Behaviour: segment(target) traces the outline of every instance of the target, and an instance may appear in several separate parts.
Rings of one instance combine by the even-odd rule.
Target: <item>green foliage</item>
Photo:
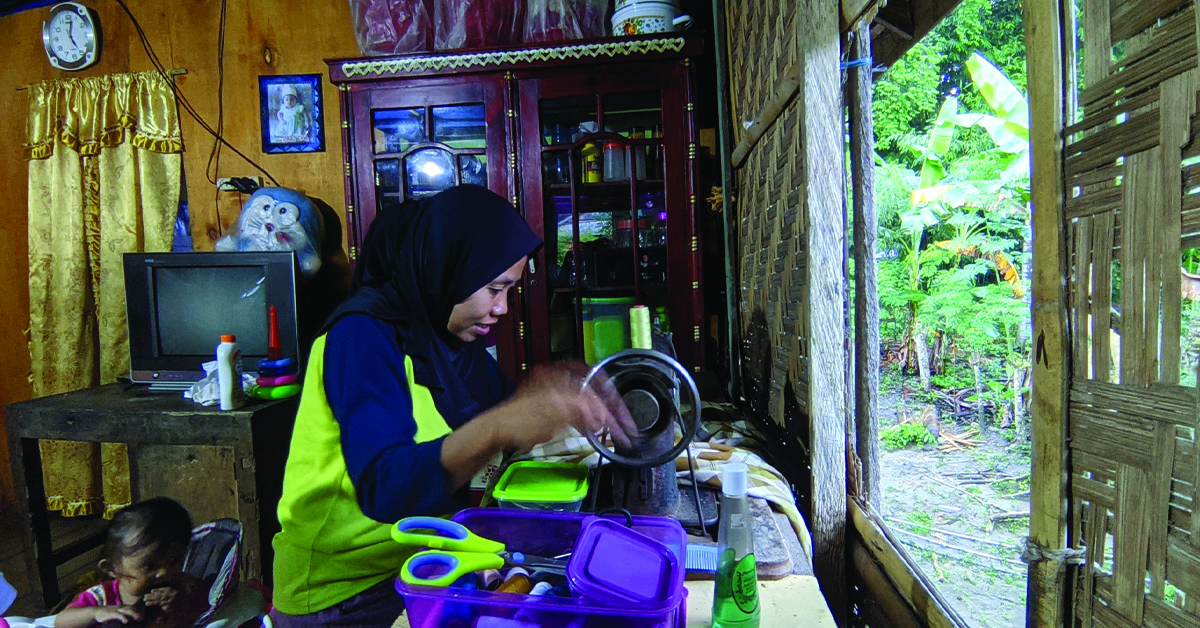
[[[1012,480],[1004,480],[998,481],[995,485],[996,492],[1002,495],[1008,495],[1028,491],[1030,490],[1030,478],[1026,475],[1025,477]]]
[[[915,167],[920,156],[909,151],[911,145],[925,136],[942,100],[947,96],[957,96],[965,110],[983,111],[988,109],[983,96],[973,85],[968,74],[967,60],[975,51],[992,60],[1000,70],[1010,77],[1019,90],[1025,87],[1025,45],[1022,6],[1020,0],[964,0],[939,25],[890,67],[885,75],[874,84],[874,117],[878,151],[891,161],[905,161]],[[955,158],[970,154],[988,141],[985,132],[974,131],[964,134],[963,141],[951,156]]]
[[[881,433],[881,439],[885,447],[890,450],[897,450],[907,448],[911,446],[921,446],[935,443],[935,439],[926,426],[920,423],[904,423],[885,428]]]
[[[956,119],[958,115],[958,99],[952,96],[946,98],[939,109],[938,115],[929,134],[927,143],[922,150],[922,164],[920,173],[919,184],[921,188],[928,188],[933,186],[944,178],[946,173],[943,158],[950,150],[956,128]]]
[[[1183,251],[1181,255],[1181,267],[1187,272],[1193,274],[1200,274],[1200,249],[1192,248]]]
[[[1197,369],[1200,365],[1200,303],[1192,300],[1187,300],[1182,303],[1181,342],[1180,384],[1191,387],[1196,385],[1197,375]]]
[[[999,521],[997,525],[1012,534],[1019,535],[1028,535],[1030,525],[1028,517],[1017,517],[1019,518],[1006,519]]]
[[[930,533],[932,524],[932,517],[930,513],[920,510],[907,513],[907,518],[913,525],[913,530],[916,534],[927,535]]]
[[[903,375],[901,365],[893,363],[888,365],[881,370],[880,391],[894,391],[900,389],[903,379]]]
[[[932,383],[935,387],[945,390],[958,390],[973,387],[974,383],[970,372],[959,369],[955,369],[947,372],[936,374],[931,377]]]

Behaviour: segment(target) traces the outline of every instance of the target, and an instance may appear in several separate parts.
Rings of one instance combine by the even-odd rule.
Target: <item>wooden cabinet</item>
[[[347,224],[352,262],[372,220],[380,212],[395,211],[405,199],[421,197],[460,183],[477,183],[511,199],[546,245],[531,262],[496,335],[499,361],[517,379],[533,364],[563,358],[597,359],[613,347],[628,341],[628,326],[619,315],[635,304],[648,307],[653,325],[670,332],[681,363],[698,372],[703,366],[700,246],[696,223],[698,192],[691,60],[701,51],[699,36],[667,35],[592,41],[553,46],[328,61],[332,81],[340,89],[347,200]]]

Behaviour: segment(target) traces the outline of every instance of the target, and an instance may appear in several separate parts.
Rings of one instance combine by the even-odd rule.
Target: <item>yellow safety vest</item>
[[[342,452],[339,426],[325,397],[323,361],[326,336],[322,334],[313,344],[287,461],[278,515],[283,530],[274,537],[274,605],[279,611],[296,616],[322,611],[398,574],[400,567],[413,550],[395,543],[390,536],[390,525],[375,521],[361,512]],[[439,439],[452,431],[436,408],[429,389],[415,382],[412,359],[405,355],[405,372],[413,401],[413,415],[417,425],[415,443]]]

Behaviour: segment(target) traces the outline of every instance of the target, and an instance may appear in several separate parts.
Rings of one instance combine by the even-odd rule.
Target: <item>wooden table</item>
[[[17,526],[24,542],[31,592],[48,608],[60,601],[56,567],[101,544],[102,534],[59,548],[52,547],[38,439],[126,443],[128,450],[132,499],[136,501],[155,496],[169,496],[183,503],[197,524],[222,517],[234,517],[243,523],[242,569],[244,579],[269,583],[272,556],[270,540],[279,528],[275,510],[282,488],[282,475],[299,398],[279,401],[252,401],[239,410],[224,412],[183,399],[179,393],[150,393],[142,386],[111,384],[7,405],[7,430],[19,521],[29,521],[29,526]],[[19,499],[22,489],[28,499]]]
[[[832,616],[815,577],[811,575],[792,575],[775,581],[759,581],[759,595],[761,610],[759,625],[763,628],[792,628],[798,626],[809,628],[837,628],[837,624]],[[711,613],[714,585],[713,580],[697,580],[684,583],[688,591],[686,618],[686,627],[691,628],[709,628],[712,624]],[[391,628],[411,628],[406,614],[402,614]]]
[[[820,589],[818,582],[813,575],[792,575],[778,580],[768,581],[759,581],[760,626],[764,628],[775,627],[838,628]],[[707,628],[712,625],[711,611],[715,582],[710,581],[689,581],[684,584],[688,590],[686,627]]]

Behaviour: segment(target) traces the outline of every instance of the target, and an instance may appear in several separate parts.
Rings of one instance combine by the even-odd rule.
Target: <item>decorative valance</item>
[[[176,100],[170,84],[157,71],[144,72],[75,79],[44,81],[29,85],[30,111],[39,113],[29,117],[24,152],[26,159],[45,159],[53,153],[55,140],[84,156],[97,155],[101,148],[116,146],[128,138],[135,147],[159,153],[182,153],[183,147]]]

